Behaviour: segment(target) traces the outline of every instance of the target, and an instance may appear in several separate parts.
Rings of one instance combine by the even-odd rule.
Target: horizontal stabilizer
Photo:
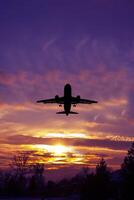
[[[70,114],[79,114],[76,112],[70,111],[69,115]]]
[[[63,111],[62,112],[58,112],[55,114],[67,114]]]
[[[55,113],[57,114],[66,114],[66,112],[64,111],[60,112]],[[71,111],[67,114],[77,114],[79,113]]]

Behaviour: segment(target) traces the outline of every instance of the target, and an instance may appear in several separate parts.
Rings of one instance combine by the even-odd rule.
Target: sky
[[[58,178],[69,174],[71,175],[77,172],[84,167],[94,168],[102,157],[106,160],[109,167],[113,169],[119,168],[127,151],[134,139],[134,74],[134,11],[133,13],[134,2],[125,0],[44,0],[1,0],[0,3],[0,167],[7,168],[13,156],[18,152],[27,151],[31,152],[31,157],[39,161],[44,163],[49,176]],[[71,83],[74,96],[80,95],[83,98],[96,100],[100,103],[93,105],[77,105],[77,107],[71,109],[79,112],[79,115],[62,116],[54,114],[63,109],[57,105],[40,105],[35,103],[37,99],[53,98],[57,95],[62,96],[65,83]]]

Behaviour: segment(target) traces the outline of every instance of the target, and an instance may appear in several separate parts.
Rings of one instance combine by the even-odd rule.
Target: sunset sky
[[[134,139],[134,29],[134,2],[125,0],[21,0],[1,0],[0,3],[0,167],[6,168],[14,154],[19,151],[30,151],[33,157],[40,162],[44,162],[49,174],[65,175],[76,172],[86,165],[92,168],[98,163],[101,157],[105,158],[109,167],[115,169],[119,168],[128,149]],[[93,105],[79,105],[71,110],[79,111],[79,115],[71,115],[67,116],[54,114],[63,109],[57,105],[42,105],[36,104],[36,100],[44,98],[52,98],[56,95],[62,96],[65,83],[71,83],[74,96],[80,95],[83,98],[94,99],[100,103]]]

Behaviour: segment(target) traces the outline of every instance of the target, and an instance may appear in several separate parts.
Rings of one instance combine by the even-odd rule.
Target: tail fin
[[[66,114],[66,112],[64,111],[60,112],[55,113],[57,114]],[[71,111],[67,114],[77,114],[79,113]]]

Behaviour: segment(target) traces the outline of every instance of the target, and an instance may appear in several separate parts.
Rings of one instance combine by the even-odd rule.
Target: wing
[[[83,99],[79,98],[79,96],[77,97],[72,97],[72,99],[71,103],[74,104],[79,104],[77,103],[83,104],[87,104],[98,103],[98,102],[93,100]]]
[[[64,98],[62,97],[56,97],[58,98],[46,99],[42,100],[38,100],[37,103],[45,103],[43,104],[52,103],[56,103],[63,104],[64,102]]]

